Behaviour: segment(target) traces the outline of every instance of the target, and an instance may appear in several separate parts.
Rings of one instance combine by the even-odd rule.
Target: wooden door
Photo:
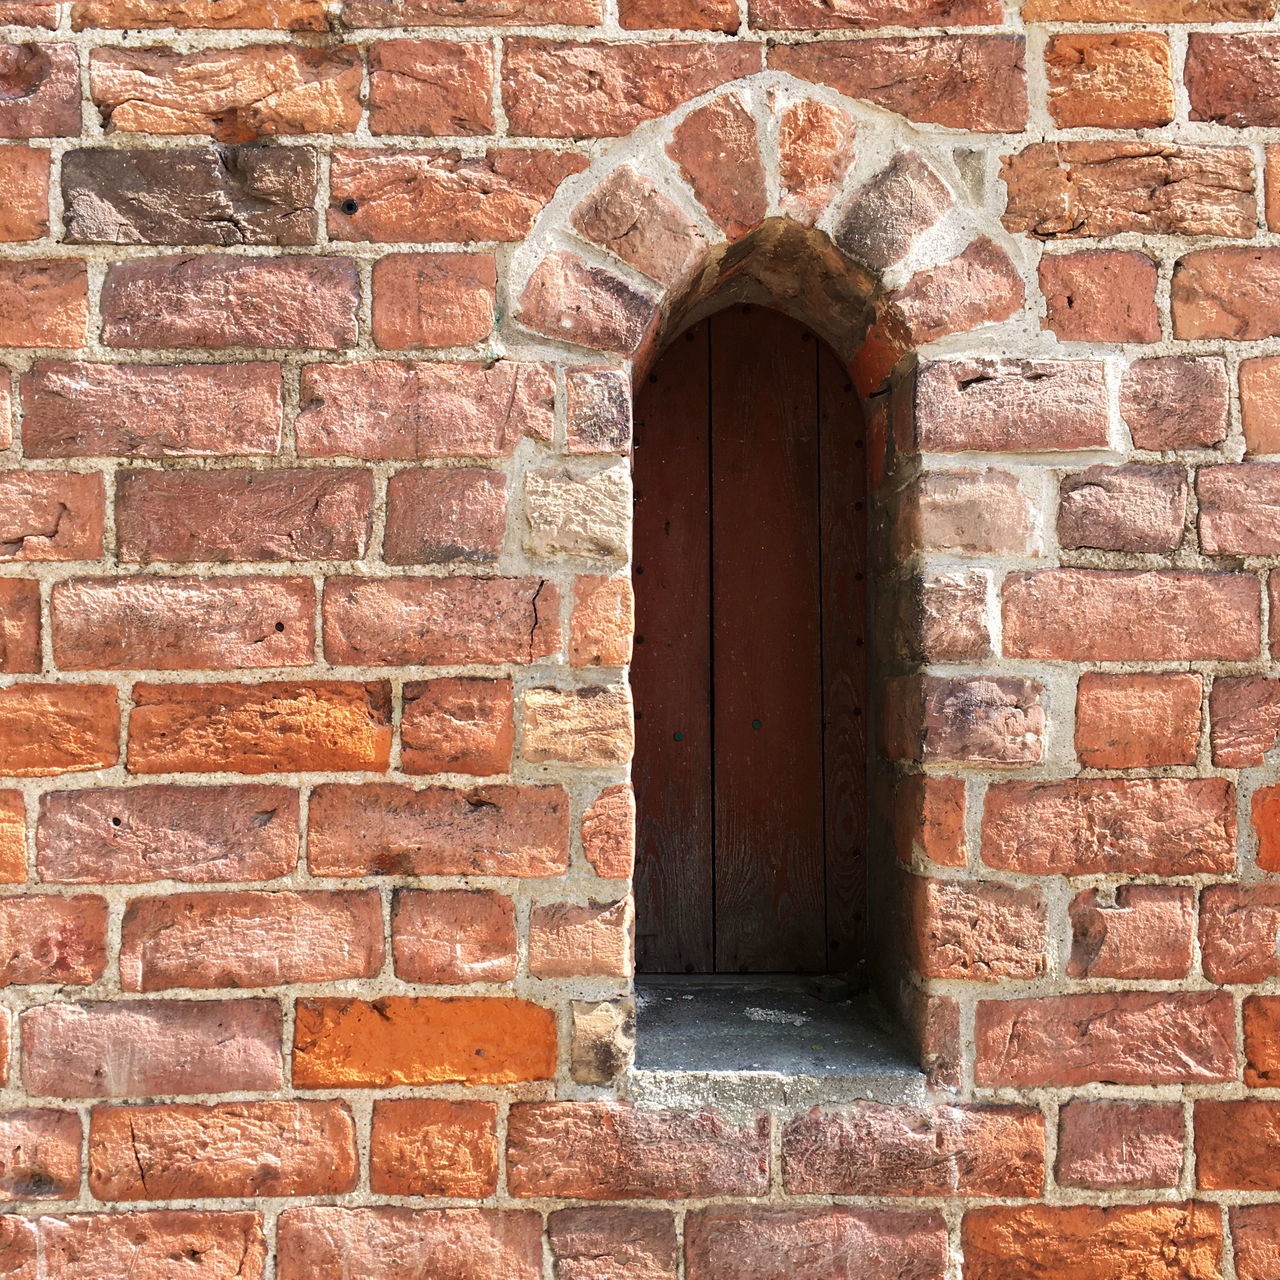
[[[632,678],[638,715],[635,775],[639,820],[636,884],[638,968],[657,973],[839,972],[854,965],[861,931],[865,805],[865,452],[858,401],[837,358],[800,324],[766,308],[734,307],[687,331],[666,352],[638,396],[635,451],[637,636]]]

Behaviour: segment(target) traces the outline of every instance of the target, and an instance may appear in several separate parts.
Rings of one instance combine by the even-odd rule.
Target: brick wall
[[[1273,1280],[1280,1267],[1280,882],[1280,683],[1270,651],[1280,625],[1280,171],[1280,32],[1269,0],[725,0],[5,0],[0,80],[0,733],[0,1273],[15,1280],[842,1280]],[[780,301],[837,346],[867,402],[878,569],[880,981],[917,1045],[927,1101],[668,1111],[629,1102],[632,848],[629,561],[631,385],[682,321],[740,298]]]

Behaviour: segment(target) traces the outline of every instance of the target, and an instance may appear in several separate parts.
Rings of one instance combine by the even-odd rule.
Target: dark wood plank
[[[866,911],[868,638],[867,633],[867,465],[864,424],[859,400],[839,357],[821,343],[818,364],[824,717],[825,852],[828,967],[832,972],[853,971],[863,955]]]
[[[716,967],[719,972],[812,972],[826,969],[823,831],[822,692],[818,536],[817,340],[796,322],[774,311],[736,306],[714,316],[711,329],[713,710],[715,726],[715,843]]]
[[[708,416],[708,329],[705,323],[676,339],[638,393],[636,406],[634,562],[638,636],[630,675],[637,709],[637,754],[633,773],[638,809],[636,877],[638,971],[653,973],[711,972],[713,968],[712,765]]]

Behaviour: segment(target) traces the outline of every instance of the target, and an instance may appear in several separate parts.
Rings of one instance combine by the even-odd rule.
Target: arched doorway
[[[763,307],[733,306],[690,328],[671,343],[637,394],[634,468],[637,629],[632,681],[637,710],[637,970],[642,974],[848,974],[861,957],[865,894],[867,670],[866,617],[867,493],[865,440],[858,398],[838,357],[798,321]]]

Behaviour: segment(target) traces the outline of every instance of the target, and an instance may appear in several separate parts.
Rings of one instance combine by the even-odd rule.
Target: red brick
[[[110,768],[118,762],[120,714],[116,690],[111,686],[27,684],[0,690],[0,777],[48,776]]]
[[[480,342],[493,329],[496,289],[496,267],[493,255],[481,253],[386,254],[374,264],[372,274],[372,334],[378,346],[389,349],[412,349],[463,346]]]
[[[783,1129],[782,1147],[785,1187],[793,1195],[1034,1197],[1040,1194],[1044,1181],[1045,1140],[1043,1115],[1031,1107],[936,1106],[916,1107],[860,1102],[835,1110],[813,1110],[788,1122]]]
[[[89,985],[102,976],[106,967],[107,903],[103,898],[91,895],[64,897],[41,894],[0,898],[0,986],[54,983],[61,985]]]
[[[41,636],[41,596],[39,583],[33,580],[21,579],[0,579],[0,674],[37,673],[42,669]]]
[[[535,333],[605,353],[632,357],[649,340],[659,318],[656,298],[637,289],[616,274],[591,265],[573,253],[559,252],[546,256],[531,274],[514,312],[521,325]]]
[[[274,454],[280,446],[282,403],[280,366],[272,363],[214,364],[159,366],[40,361],[21,380],[24,456],[43,458],[114,456],[135,458]]]
[[[506,44],[503,65],[503,100],[513,136],[532,137],[620,136],[727,81],[735,80],[761,70],[761,46],[752,44],[672,42],[654,43],[622,42],[572,43],[511,38]]]
[[[135,685],[129,735],[129,768],[132,773],[234,772],[256,774],[273,772],[365,770],[385,771],[389,764],[392,732],[390,688],[387,684],[312,680],[304,683],[269,682],[261,684]]]
[[[392,40],[372,42],[369,51],[370,75],[369,97],[370,129],[375,134],[446,136],[480,135],[494,132],[492,97],[495,71],[492,51],[488,43],[435,40]]]
[[[73,1200],[80,1190],[80,1152],[82,1133],[80,1118],[74,1111],[30,1110],[0,1111],[0,1203],[21,1200]]]
[[[1167,141],[1108,141],[1036,143],[1002,160],[1001,175],[1010,197],[1002,221],[1008,230],[1044,239],[1109,236],[1128,231],[1161,235],[1215,235],[1251,238],[1257,230],[1253,154],[1247,148],[1180,146]]]
[[[513,1103],[508,1124],[507,1163],[508,1184],[511,1195],[608,1200],[631,1199],[673,1199],[764,1195],[768,1188],[769,1118],[764,1114],[737,1126],[713,1112],[666,1112],[604,1102]]]
[[[1157,266],[1145,253],[1101,250],[1069,254],[1044,255],[1039,264],[1039,282],[1046,301],[1047,316],[1041,323],[1042,328],[1050,329],[1063,341],[1151,343],[1161,338],[1160,322],[1156,304]]]
[[[1208,446],[1221,442],[1227,433],[1230,392],[1225,361],[1219,356],[1196,357],[1172,356],[1135,360],[1121,377],[1120,410],[1136,448],[1160,451]]]
[[[25,799],[20,791],[0,790],[0,883],[22,884],[28,879],[27,833]],[[0,1019],[0,1084],[4,1083],[7,1055],[7,1023]]]
[[[1191,23],[1222,21],[1254,21],[1269,18],[1275,13],[1275,0],[1028,0],[1023,12],[1025,20],[1038,22],[1055,21],[1098,23]]]
[[[88,1160],[90,1189],[99,1200],[152,1200],[264,1196],[331,1195],[352,1191],[358,1181],[354,1123],[347,1103],[336,1101],[256,1101],[202,1105],[96,1106],[91,1113]]]
[[[1007,575],[1003,590],[1004,650],[1006,656],[1081,661],[1164,661],[1204,659],[1249,659],[1257,656],[1260,646],[1259,591],[1256,579],[1244,574],[1206,574],[1171,571],[1096,571],[1076,569],[1054,569],[1033,573]]]
[[[1103,1100],[1072,1100],[1060,1109],[1056,1179],[1059,1185],[1100,1191],[1150,1189],[1176,1186],[1180,1176],[1184,1147],[1184,1123],[1181,1105]]]
[[[722,31],[731,34],[737,33],[740,24],[738,6],[730,0],[619,0],[619,24],[624,30],[663,29]]]
[[[270,892],[242,891],[179,894],[131,900],[124,914],[119,959],[122,988],[136,992],[174,988],[263,987],[372,977],[380,971],[384,958],[381,900],[375,892]]]
[[[699,202],[731,241],[737,239],[761,224],[768,210],[768,195],[755,118],[734,94],[726,94],[687,115],[675,128],[666,152],[679,166]]]
[[[333,153],[328,231],[332,239],[419,242],[518,241],[527,236],[540,212],[564,179],[586,168],[585,156],[548,150],[501,149],[468,158],[455,150],[414,153],[384,149],[363,151],[339,150]]]
[[[1263,765],[1266,755],[1275,745],[1280,729],[1280,682],[1263,676],[1225,677],[1215,679],[1209,700],[1210,732],[1214,763],[1224,768],[1248,768]]]
[[[1259,463],[1199,468],[1196,485],[1199,502],[1199,530],[1202,550],[1209,555],[1273,555],[1280,552],[1280,463]]]
[[[1078,779],[1062,782],[1002,782],[989,786],[983,818],[982,859],[989,867],[1029,874],[1141,874],[1164,875],[1225,874],[1235,868],[1236,802],[1234,787],[1224,779],[1166,779]]]
[[[236,669],[311,665],[315,656],[315,591],[310,580],[273,577],[243,578],[162,578],[136,576],[110,579],[76,579],[55,584],[52,597],[52,634],[55,663],[63,670]]]
[[[890,26],[915,27],[948,27],[970,25],[1000,25],[1004,16],[996,0],[924,0],[920,3],[905,3],[901,0],[851,0],[834,7],[812,0],[753,0],[750,8],[753,29],[807,30],[833,28],[860,30]]]
[[[0,44],[0,72],[6,91],[0,106],[0,137],[15,138],[73,136],[81,130],[79,62],[75,46],[67,43],[29,43],[25,44]]]
[[[26,1011],[21,1018],[23,1049],[23,1082],[29,1094],[70,1098],[105,1098],[276,1090],[283,1086],[280,1007],[274,1000],[243,999],[232,1001],[127,1001],[45,1005]]]
[[[514,712],[511,680],[448,677],[405,685],[402,724],[402,769],[408,773],[458,773],[485,776],[509,772],[514,742]]]
[[[496,1192],[498,1177],[498,1150],[496,1132],[497,1105],[491,1102],[450,1101],[434,1099],[380,1100],[374,1102],[370,1165],[370,1188],[378,1194],[463,1197],[486,1197]]]
[[[403,471],[391,477],[388,486],[384,559],[391,564],[435,564],[461,560],[472,563],[490,563],[502,553],[507,521],[507,478],[500,472],[476,468],[433,468]]]
[[[0,241],[15,242],[37,240],[48,234],[50,154],[49,149],[21,146],[0,146],[0,181],[6,193],[5,206],[0,212]]]
[[[332,663],[383,666],[483,663],[530,663],[554,653],[560,648],[558,592],[554,585],[535,578],[467,578],[327,579],[324,596],[323,625],[326,658]]]
[[[1199,930],[1203,969],[1210,981],[1216,983],[1258,983],[1280,974],[1280,958],[1277,954],[1276,940],[1280,930],[1280,886],[1259,883],[1246,886],[1230,884],[1208,886],[1202,893]]]
[[[11,1214],[0,1216],[0,1255],[9,1271],[8,1280],[38,1280],[38,1249],[36,1219]]]
[[[460,997],[441,999],[392,996],[370,1002],[347,999],[298,1000],[297,1004],[292,1077],[296,1088],[376,1087],[449,1083],[496,1084],[548,1079],[555,1075],[557,1046],[555,1012],[524,1000],[508,998]]]
[[[97,559],[102,554],[105,508],[103,481],[101,475],[43,471],[39,472],[0,471],[0,560],[29,562]]]
[[[361,61],[357,50],[349,46],[304,47],[293,43],[205,49],[183,54],[169,48],[96,48],[90,58],[90,89],[108,132],[140,132],[156,134],[206,134],[221,142],[239,143],[270,136],[316,133],[350,133],[360,122]]]
[[[1245,1060],[1244,1083],[1251,1088],[1273,1088],[1280,1080],[1280,1000],[1272,996],[1247,996],[1242,1003]]]
[[[62,1280],[171,1280],[177,1259],[191,1259],[201,1280],[263,1280],[266,1252],[261,1215],[250,1212],[151,1211],[86,1214],[59,1217],[43,1216],[38,1223],[46,1266]]]
[[[1196,673],[1146,674],[1106,674],[1087,672],[1081,675],[1077,693],[1075,741],[1076,754],[1083,766],[1106,769],[1143,768],[1195,764],[1200,735],[1203,679]]]
[[[1049,93],[1048,108],[1056,124],[1061,128],[1090,127],[1117,129],[1157,128],[1172,122],[1175,112],[1171,53],[1166,35],[1149,32],[1123,32],[1100,34],[1071,33],[1050,37],[1045,54]]]
[[[327,784],[317,787],[311,796],[308,853],[311,874],[325,876],[403,875],[493,875],[539,877],[560,875],[567,869],[569,846],[569,801],[560,786],[486,786],[466,791],[441,786],[419,790],[390,784],[358,786]]]
[[[1258,1204],[1230,1208],[1231,1233],[1234,1243],[1234,1261],[1238,1280],[1268,1280],[1280,1266],[1280,1207],[1273,1204]]]
[[[72,24],[74,31],[89,28],[148,28],[163,27],[229,29],[233,28],[325,31],[327,26],[323,0],[170,0],[76,0],[72,5]]]
[[[830,87],[850,98],[863,98],[911,120],[979,132],[1018,132],[1026,125],[1027,99],[1024,43],[1019,37],[948,35],[778,45],[770,51],[769,66]]]
[[[833,1207],[809,1209],[728,1206],[691,1212],[685,1224],[687,1280],[771,1280],[775,1277],[808,1280],[942,1280],[947,1271],[947,1229],[939,1213],[893,1213],[882,1210]]]
[[[48,348],[75,348],[85,344],[88,314],[88,281],[86,265],[82,260],[65,259],[49,260],[23,259],[0,263],[0,345],[8,347]]]
[[[356,1276],[429,1275],[434,1280],[480,1280],[487,1276],[509,1280],[538,1280],[542,1273],[542,1217],[537,1212],[471,1208],[419,1210],[392,1207],[346,1208],[322,1206],[286,1210],[279,1219],[278,1280],[354,1280]]]
[[[673,1215],[666,1211],[608,1207],[561,1209],[548,1216],[549,1243],[555,1262],[555,1280],[676,1280],[679,1252]]]
[[[981,981],[1038,977],[1048,970],[1046,905],[1038,889],[1019,889],[997,884],[947,882],[911,877],[907,898],[903,954],[908,964],[924,977]]]
[[[1242,424],[1247,454],[1280,454],[1280,359],[1273,357],[1261,357],[1241,361],[1239,369],[1239,386]]]
[[[1275,36],[1258,32],[1226,36],[1197,31],[1189,36],[1184,77],[1191,108],[1190,119],[1211,121],[1236,127],[1253,126],[1274,126],[1280,123],[1280,41]]]
[[[600,877],[619,879],[631,878],[634,866],[636,811],[634,794],[629,784],[618,784],[603,789],[583,815],[581,833],[584,855]]]
[[[1229,1102],[1198,1100],[1194,1107],[1195,1150],[1197,1166],[1197,1186],[1209,1190],[1275,1191],[1280,1188],[1280,1103],[1258,1099],[1246,1099]]]
[[[354,261],[340,257],[278,256],[248,257],[210,253],[187,256],[137,258],[109,266],[102,292],[103,343],[117,348],[246,347],[291,347],[331,349],[353,346],[358,338],[359,283]]]
[[[1073,938],[1067,973],[1074,977],[1181,979],[1188,975],[1193,960],[1194,894],[1190,889],[1171,886],[1128,884],[1116,887],[1113,907],[1099,900],[1099,889],[1082,890],[1069,904]]]
[[[1255,340],[1280,335],[1280,311],[1276,291],[1280,284],[1280,249],[1233,247],[1192,252],[1177,260],[1172,277],[1171,308],[1175,339],[1204,339]]]
[[[1033,1205],[1015,1208],[995,1207],[965,1212],[961,1237],[965,1260],[965,1280],[999,1280],[1012,1274],[1023,1276],[1076,1276],[1090,1280],[1129,1280],[1140,1275],[1146,1280],[1222,1280],[1222,1221],[1219,1206],[1191,1202],[1107,1207]]]
[[[101,790],[53,791],[42,796],[36,835],[37,863],[41,880],[56,883],[133,883],[167,879],[201,882],[270,880],[295,868],[299,850],[299,798],[293,789],[269,786],[213,787],[142,786]]]
[[[935,865],[966,866],[967,856],[964,829],[966,805],[964,779],[935,775],[915,774],[901,779],[897,785],[893,809],[895,820],[895,848],[900,861],[909,865],[915,852]]]
[[[1108,443],[1108,411],[1102,364],[1094,361],[995,360],[976,359],[926,364],[918,374],[915,391],[915,442],[921,450],[949,453],[971,451],[1054,451],[1106,447]]]
[[[979,1086],[1072,1086],[1097,1081],[1123,1085],[1193,1084],[1232,1080],[1236,1074],[1234,1005],[1228,992],[1213,991],[1188,993],[1126,992],[978,1002],[975,1029],[976,1054],[975,1081]]]
[[[392,941],[396,975],[409,982],[450,985],[477,982],[507,982],[516,976],[518,961],[515,916],[513,900],[490,890],[459,889],[422,891],[406,890],[396,892],[392,915]]]
[[[571,665],[577,667],[595,666],[620,667],[631,662],[634,625],[634,595],[630,576],[580,575],[574,581],[569,653]]]
[[[632,971],[634,942],[634,916],[630,901],[625,899],[612,903],[590,901],[584,905],[563,902],[533,906],[529,927],[529,969],[532,976],[546,978],[585,976],[628,977]]]
[[[826,206],[837,194],[855,158],[854,143],[856,131],[851,117],[841,108],[811,99],[805,99],[789,105],[781,116],[778,126],[778,156],[781,208],[793,219],[807,226],[816,221]]]
[[[120,557],[123,563],[354,560],[363,557],[368,547],[373,499],[372,474],[362,469],[280,470],[221,469],[217,470],[154,470],[123,472],[117,478],[116,522]]]
[[[603,20],[602,0],[344,0],[343,20],[354,27],[440,26],[495,26],[560,24],[574,26],[598,26]]]
[[[1254,791],[1251,803],[1251,820],[1258,837],[1256,864],[1263,871],[1280,871],[1280,786],[1264,786]]]
[[[51,30],[57,27],[60,16],[58,3],[49,3],[44,0],[6,0],[0,7],[0,16],[5,24],[46,28]]]

